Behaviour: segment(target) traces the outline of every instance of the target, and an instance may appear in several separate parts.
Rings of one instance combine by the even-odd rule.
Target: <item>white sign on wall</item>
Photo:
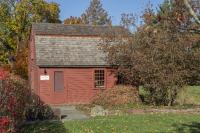
[[[41,78],[39,79],[44,81],[45,80],[49,80],[49,75],[42,75],[39,77]]]

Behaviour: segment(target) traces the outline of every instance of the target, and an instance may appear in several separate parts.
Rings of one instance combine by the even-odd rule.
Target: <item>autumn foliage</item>
[[[13,131],[12,126],[12,122],[9,117],[0,117],[0,133],[4,133],[13,132],[12,129]]]
[[[15,63],[13,64],[14,66],[13,70],[15,74],[20,75],[22,78],[27,79],[28,79],[28,52],[29,52],[28,48],[25,48],[21,50],[23,51],[17,54]]]
[[[92,104],[100,105],[106,107],[118,106],[126,104],[136,104],[140,102],[139,94],[138,90],[134,87],[130,86],[126,86],[121,85],[117,86],[116,86],[111,89],[106,90],[99,94],[93,98]]]
[[[0,17],[1,21],[0,26],[0,61],[2,64],[8,66],[9,64],[12,72],[13,70],[17,74],[27,79],[28,74],[27,73],[27,65],[28,65],[27,61],[28,51],[27,52],[29,39],[31,24],[34,22],[58,23],[62,22],[59,19],[59,14],[60,10],[58,4],[53,2],[48,2],[45,0],[39,0],[35,1],[31,0],[1,0],[0,3]],[[15,60],[17,62],[14,64]]]
[[[14,130],[24,119],[25,107],[26,109],[27,104],[29,104],[30,95],[30,91],[27,86],[25,81],[22,81],[19,77],[13,76],[8,76],[3,82],[2,80],[2,84],[0,87],[0,117],[1,115],[0,122],[0,126],[3,126],[2,129],[7,129],[8,126],[9,128],[9,130]]]
[[[83,20],[79,17],[75,17],[71,16],[71,17],[64,20],[64,24],[70,24],[68,25],[77,24],[83,24]]]
[[[160,8],[160,10],[156,13],[150,8],[146,9],[143,15],[144,24],[139,27],[132,35],[128,35],[121,32],[117,34],[111,34],[103,38],[105,45],[103,46],[104,50],[108,53],[108,61],[114,66],[118,69],[117,74],[123,78],[126,84],[128,84],[139,87],[139,86],[143,86],[150,96],[149,103],[156,105],[174,105],[176,99],[178,94],[182,90],[183,86],[193,84],[199,85],[200,78],[199,74],[200,58],[200,49],[199,45],[200,41],[198,32],[191,30],[195,27],[198,28],[192,19],[184,5],[181,0],[173,1],[171,5],[165,2]],[[111,45],[110,42],[112,43],[115,42],[115,45]]]

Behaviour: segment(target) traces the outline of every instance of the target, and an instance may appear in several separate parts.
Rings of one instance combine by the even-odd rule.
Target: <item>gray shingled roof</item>
[[[33,30],[35,34],[42,35],[63,35],[80,36],[78,35],[85,36],[97,36],[108,33],[114,31],[116,32],[121,31],[127,32],[127,30],[126,30],[120,26],[116,26],[110,27],[112,26],[100,26],[82,25],[67,25],[61,24],[43,23],[33,23],[32,26],[32,30]]]
[[[54,24],[44,23],[41,23],[37,24],[33,24],[32,27],[33,32],[34,30],[35,36],[36,61],[37,65],[41,67],[91,67],[109,66],[109,65],[106,60],[106,54],[101,50],[99,46],[100,42],[100,35],[103,34],[110,32],[115,32],[119,30],[123,30],[127,32],[127,31],[120,27],[97,26],[72,25]]]
[[[61,67],[67,67],[65,66],[71,67],[82,66],[86,67],[91,66],[106,66],[110,65],[106,62],[106,57],[105,53],[101,50],[100,50],[98,45],[99,43],[99,39],[95,37],[91,38],[85,37],[66,37],[46,36],[40,35],[35,37],[36,53],[36,64],[39,66],[52,67],[50,66]]]
[[[115,32],[119,30],[123,30],[125,31],[123,28],[119,27],[97,26],[72,25],[54,24],[44,23],[40,23],[38,24],[33,24],[32,27],[33,32],[34,30],[35,36],[36,61],[37,65],[41,67],[94,67],[98,67],[109,66],[109,65],[106,60],[106,54],[101,50],[99,46],[100,42],[100,35],[103,34],[110,32]]]

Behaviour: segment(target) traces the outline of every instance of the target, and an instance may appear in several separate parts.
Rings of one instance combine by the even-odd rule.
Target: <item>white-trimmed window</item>
[[[95,87],[96,88],[101,88],[105,87],[105,71],[101,69],[99,70],[95,70],[94,75],[95,81],[95,85],[94,83]]]

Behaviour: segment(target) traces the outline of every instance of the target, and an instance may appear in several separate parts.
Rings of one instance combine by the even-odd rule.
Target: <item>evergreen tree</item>
[[[107,11],[103,9],[102,5],[100,0],[92,0],[90,3],[90,5],[86,11],[81,16],[83,20],[83,21],[85,24],[94,25],[109,25],[113,22],[111,22],[111,17],[109,17]]]

